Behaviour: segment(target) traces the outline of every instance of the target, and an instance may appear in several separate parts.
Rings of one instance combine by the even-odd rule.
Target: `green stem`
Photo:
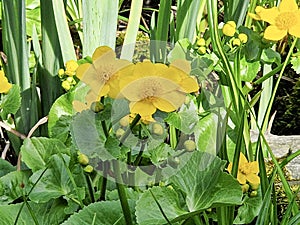
[[[95,201],[94,191],[92,185],[91,179],[89,174],[85,174],[86,182],[88,187],[89,193],[91,200],[92,203],[96,202]]]
[[[132,223],[131,214],[129,206],[126,195],[125,189],[123,184],[122,183],[122,179],[121,175],[119,161],[117,160],[112,161],[115,178],[116,184],[120,200],[124,216],[126,223],[126,225],[130,225],[134,224]]]
[[[270,117],[271,110],[276,94],[279,84],[283,75],[285,69],[290,59],[290,57],[297,42],[298,38],[295,38],[293,42],[291,47],[290,48],[279,75],[276,83],[274,87],[272,95],[268,104],[268,106],[263,122],[262,129],[260,130],[265,131],[268,125],[269,115]]]
[[[173,149],[175,149],[177,145],[177,141],[176,128],[172,125],[171,124],[169,128],[170,136],[170,144]]]

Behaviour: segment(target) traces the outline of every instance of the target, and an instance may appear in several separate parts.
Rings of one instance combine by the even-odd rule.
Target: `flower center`
[[[277,29],[284,30],[288,30],[294,25],[297,23],[297,18],[294,13],[290,12],[283,12],[278,15],[275,20],[275,25],[279,28]]]
[[[162,90],[162,86],[160,82],[155,79],[148,79],[144,81],[144,82],[141,86],[140,90],[140,95],[141,99],[146,99],[150,100],[154,98],[153,97],[157,96],[161,91]]]
[[[106,83],[113,77],[114,73],[114,69],[113,65],[109,64],[108,65],[102,66],[98,71],[99,77],[101,81],[101,82]]]
[[[251,171],[248,165],[246,164],[239,167],[240,172],[244,174],[245,175],[252,173],[251,172]]]

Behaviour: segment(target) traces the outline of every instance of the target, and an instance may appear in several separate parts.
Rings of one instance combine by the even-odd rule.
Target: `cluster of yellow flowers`
[[[6,78],[3,70],[0,70],[0,93],[2,93],[7,94],[10,89],[11,89],[12,85],[13,84],[9,83],[7,78]]]
[[[296,37],[300,37],[300,11],[297,4],[295,0],[282,0],[278,7],[274,7],[266,9],[258,5],[255,10],[256,14],[250,13],[249,12],[249,16],[256,20],[259,20],[267,22],[270,24],[264,32],[264,38],[269,40],[276,41],[280,40],[288,34],[290,34]]]
[[[229,21],[225,23],[222,29],[223,34],[230,37],[234,37],[237,31],[236,28],[236,23],[233,21]],[[241,46],[239,45],[243,44],[247,43],[248,39],[248,37],[247,35],[243,33],[239,33],[238,36],[232,39],[232,45],[235,46]]]
[[[168,66],[160,63],[153,63],[149,61],[145,61],[134,64],[126,60],[117,59],[114,51],[110,48],[106,46],[101,46],[94,51],[92,58],[92,64],[89,63],[81,64],[76,71],[76,75],[80,80],[89,85],[91,89],[86,98],[87,105],[83,105],[78,102],[73,103],[75,110],[80,111],[89,106],[92,102],[99,101],[102,96],[108,96],[112,98],[126,98],[129,102],[130,113],[140,115],[142,120],[153,120],[152,116],[157,109],[166,112],[176,111],[185,101],[186,94],[198,91],[199,87],[197,81],[189,75],[191,69],[188,61],[180,60],[175,61]]]
[[[65,71],[64,69],[60,69],[58,72],[58,76],[62,79],[62,87],[67,91],[71,89],[76,83],[75,79],[73,77],[76,73],[76,71],[78,67],[78,63],[74,60],[70,60],[66,62],[65,67]]]
[[[240,153],[238,171],[237,178],[238,182],[242,185],[243,192],[247,192],[249,188],[249,184],[250,186],[252,191],[253,191],[252,195],[254,195],[258,188],[260,183],[260,177],[258,176],[259,170],[259,166],[257,161],[249,162],[243,153]],[[231,174],[233,164],[229,162],[228,168],[228,170]]]

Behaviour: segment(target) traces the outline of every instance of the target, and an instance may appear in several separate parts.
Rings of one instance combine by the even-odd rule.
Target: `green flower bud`
[[[62,83],[62,87],[67,91],[71,89],[71,84],[66,80],[65,79]]]
[[[251,191],[250,196],[251,197],[256,197],[258,195],[257,191]]]
[[[202,46],[198,48],[197,52],[202,55],[206,53],[206,47]]]
[[[153,134],[159,135],[163,135],[164,133],[164,129],[162,125],[158,123],[154,123],[152,126],[152,130],[151,130]]]
[[[84,165],[88,165],[89,161],[88,157],[84,154],[83,153],[79,153],[77,157],[78,161],[80,164],[86,166]]]
[[[123,136],[125,132],[125,130],[121,128],[118,128],[116,132],[116,137],[119,138]]]
[[[91,165],[87,165],[84,169],[85,172],[89,173],[93,172],[93,167]]]
[[[184,143],[184,149],[185,147],[186,151],[191,152],[195,150],[196,148],[196,143],[192,140],[186,140]]]
[[[90,109],[94,112],[97,113],[103,110],[104,109],[104,105],[100,102],[93,102],[91,105]]]
[[[199,38],[197,41],[197,45],[200,46],[205,46],[206,44],[205,39],[203,38]]]
[[[119,124],[123,127],[125,127],[129,125],[129,116],[124,116],[126,117],[121,118],[119,122]]]

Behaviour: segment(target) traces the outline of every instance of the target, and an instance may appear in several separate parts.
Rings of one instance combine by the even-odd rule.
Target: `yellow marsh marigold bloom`
[[[91,91],[95,93],[93,95],[100,97],[107,95],[112,98],[116,98],[120,93],[118,80],[121,73],[121,69],[131,64],[126,60],[117,59],[114,51],[110,48],[106,46],[101,46],[96,49],[92,56],[92,64],[88,63],[82,64],[78,67],[76,71],[76,75],[79,79],[91,87]]]
[[[227,23],[226,21],[226,25],[225,23],[222,29],[223,34],[230,37],[233,37],[236,31],[236,23],[233,21],[228,21]]]
[[[240,156],[238,170],[237,179],[240,184],[246,184],[247,181],[252,184],[258,184],[260,183],[260,179],[258,175],[259,169],[258,163],[257,161],[249,162],[248,161],[243,153],[240,153]],[[231,172],[232,170],[232,163],[229,163],[228,167],[228,171]]]
[[[69,76],[74,76],[76,71],[78,67],[78,63],[74,60],[70,60],[66,62],[66,67],[65,65],[66,69],[65,74],[67,74]]]
[[[3,94],[9,93],[7,92],[11,89],[12,85],[12,84],[8,82],[8,80],[5,76],[4,72],[1,69],[0,71],[0,93],[5,93]]]
[[[156,111],[158,109],[165,112],[169,112],[177,110],[184,102],[185,100],[186,93],[197,91],[199,87],[195,80],[185,73],[185,70],[191,69],[186,64],[182,63],[180,64],[186,67],[181,70],[177,67],[180,63],[173,65],[169,67],[163,64],[157,63],[155,64],[149,61],[143,61],[127,68],[125,73],[120,79],[120,86],[122,95],[130,101],[129,107],[131,113],[140,115],[142,120],[151,121],[152,116]]]
[[[243,42],[243,44],[247,43],[248,39],[248,38],[247,34],[243,33],[240,33],[238,36],[238,37],[242,44]]]
[[[266,9],[260,6],[255,9],[256,14],[249,13],[249,16],[257,20],[262,20],[267,22],[270,24],[266,29],[264,33],[264,38],[270,40],[276,41],[280,40],[288,34],[290,34],[296,37],[300,37],[300,11],[295,0],[282,0],[278,7],[273,7],[269,9]]]

